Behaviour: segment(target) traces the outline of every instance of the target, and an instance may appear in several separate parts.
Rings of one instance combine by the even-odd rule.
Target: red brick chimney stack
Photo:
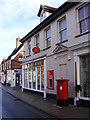
[[[20,40],[19,35],[17,39],[16,37],[16,47],[17,49],[20,45]]]

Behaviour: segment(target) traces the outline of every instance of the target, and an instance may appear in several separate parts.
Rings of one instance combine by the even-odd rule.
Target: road
[[[0,87],[0,97],[2,93],[2,118],[26,118],[24,119],[29,118],[52,118],[52,116],[48,115],[48,114],[41,111],[39,111],[34,108],[33,108],[30,106],[24,103],[13,96],[11,95],[7,92],[3,90],[2,91]]]

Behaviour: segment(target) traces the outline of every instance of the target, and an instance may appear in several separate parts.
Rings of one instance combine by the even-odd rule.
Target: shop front
[[[76,58],[75,67],[75,83],[76,85],[74,86],[79,85],[81,86],[81,90],[79,92],[79,99],[83,100],[87,100],[90,101],[90,68],[89,70],[90,66],[90,54],[80,54],[82,55],[78,55],[74,58]]]
[[[82,89],[81,94],[80,92],[80,96],[84,98],[88,98],[89,100],[90,96],[90,64],[89,63],[90,59],[90,55],[82,55],[84,56],[80,56],[80,82]]]
[[[47,61],[45,60],[40,60],[38,61],[37,61],[29,63],[23,65],[23,70],[22,71],[23,77],[21,78],[25,78],[23,80],[23,89],[27,89],[30,90],[44,93],[44,97],[46,97],[46,84],[45,83],[46,79],[45,76],[46,78],[45,74],[46,76],[45,70],[46,72],[46,65],[44,63]]]

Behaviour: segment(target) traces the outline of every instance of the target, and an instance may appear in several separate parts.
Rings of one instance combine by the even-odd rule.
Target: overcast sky
[[[0,63],[3,57],[5,57],[7,58],[15,48],[16,46],[16,39],[19,35],[21,39],[22,38],[29,32],[38,24],[40,23],[40,20],[38,16],[37,15],[38,11],[40,7],[40,4],[42,4],[54,7],[58,7],[66,1],[67,0],[0,0]]]

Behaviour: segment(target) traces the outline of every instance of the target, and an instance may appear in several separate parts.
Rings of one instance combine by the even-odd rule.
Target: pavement
[[[15,88],[13,88],[6,86],[2,85],[2,89],[6,91],[7,92],[21,101],[31,106],[40,111],[42,111],[50,115],[55,118],[83,118],[87,119],[86,118],[88,119],[89,117],[90,109],[86,107],[76,107],[70,104],[67,106],[57,106],[56,104],[56,100],[54,99],[45,99],[41,96],[36,94],[31,93],[23,92],[19,89]]]

